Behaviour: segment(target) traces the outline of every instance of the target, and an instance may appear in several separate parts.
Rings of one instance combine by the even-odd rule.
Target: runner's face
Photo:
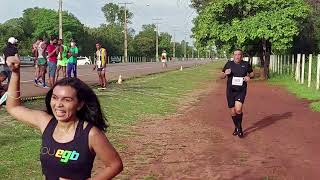
[[[100,49],[101,47],[101,45],[100,44],[96,44],[96,49]]]
[[[77,111],[81,109],[83,104],[79,102],[77,97],[77,93],[75,89],[69,86],[56,86],[53,91],[50,104],[54,115],[57,120],[60,121],[66,121],[75,120]]]
[[[242,52],[240,51],[235,51],[234,54],[234,61],[239,62],[242,60]]]

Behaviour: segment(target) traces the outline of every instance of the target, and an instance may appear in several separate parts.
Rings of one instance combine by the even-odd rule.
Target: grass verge
[[[320,91],[317,91],[314,86],[313,84],[311,88],[307,87],[307,83],[303,84],[300,84],[294,80],[291,76],[285,75],[281,76],[274,76],[268,81],[272,84],[275,85],[279,85],[283,86],[290,92],[294,94],[298,97],[302,99],[307,99],[305,100],[313,101],[310,105],[311,109],[315,111],[319,111],[320,113]]]
[[[163,117],[175,112],[179,107],[179,103],[185,99],[187,95],[204,87],[205,83],[215,78],[215,75],[224,62],[216,62],[209,64],[182,70],[184,71],[175,71],[138,78],[127,81],[122,85],[113,84],[105,91],[101,91],[95,90],[99,98],[102,107],[107,116],[110,126],[108,132],[108,136],[111,141],[120,152],[126,148],[125,144],[120,143],[120,138],[125,138],[131,135],[130,126],[147,117]],[[42,179],[39,157],[39,152],[41,135],[37,130],[27,127],[16,121],[6,113],[4,109],[0,109],[1,118],[0,123],[1,132],[0,130],[0,177],[3,179]],[[37,100],[24,103],[31,108],[44,109],[44,100]]]

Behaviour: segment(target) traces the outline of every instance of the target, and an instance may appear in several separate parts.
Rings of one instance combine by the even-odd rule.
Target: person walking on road
[[[73,72],[74,77],[77,77],[77,60],[78,54],[79,52],[75,42],[73,40],[70,45],[71,45],[69,50],[68,53],[68,58],[69,56],[67,67],[67,77],[71,78],[71,72]]]
[[[167,68],[167,55],[166,50],[163,50],[161,56],[162,67],[165,68]]]
[[[62,72],[62,77],[65,78],[66,76],[66,68],[68,61],[67,54],[68,50],[67,46],[65,46],[63,45],[63,41],[64,40],[60,39],[58,41],[58,60],[56,74],[56,81],[58,81],[60,69]]]
[[[243,113],[242,111],[247,91],[247,84],[254,75],[253,70],[250,64],[242,59],[243,55],[242,50],[238,49],[234,51],[233,57],[234,61],[228,61],[225,65],[222,71],[221,78],[224,79],[228,76],[226,94],[228,105],[230,109],[233,122],[234,122],[235,128],[233,134],[234,136],[238,135],[241,139],[244,135],[243,133],[242,126]]]
[[[121,158],[106,136],[105,133],[107,126],[105,117],[102,112],[98,98],[92,89],[82,81],[76,78],[65,78],[57,82],[48,92],[45,99],[46,111],[28,109],[21,104],[20,81],[20,60],[16,57],[9,57],[7,62],[12,71],[12,79],[9,85],[8,92],[8,96],[6,108],[9,114],[19,121],[38,129],[42,135],[42,141],[40,149],[40,160],[43,174],[47,180],[78,179],[84,180],[93,179],[111,179],[123,170],[123,166]],[[96,170],[94,178],[91,176],[95,156],[98,156],[105,167]]]
[[[93,69],[93,70],[97,69],[97,72],[99,77],[99,81],[101,88],[102,89],[106,89],[107,84],[106,75],[105,76],[106,72],[107,56],[107,51],[104,47],[103,49],[100,42],[97,42],[96,45],[96,50],[97,50],[95,54],[96,56],[96,63]]]

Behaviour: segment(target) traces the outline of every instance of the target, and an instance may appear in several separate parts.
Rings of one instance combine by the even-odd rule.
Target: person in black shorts
[[[65,78],[56,82],[48,92],[45,98],[46,111],[30,109],[21,105],[20,78],[20,61],[18,57],[12,56],[7,58],[7,63],[12,71],[12,76],[7,93],[6,108],[9,114],[19,121],[34,127],[40,131],[42,135],[42,141],[40,151],[40,160],[43,174],[46,180],[70,179],[75,180],[100,179],[111,179],[122,171],[123,165],[120,156],[109,141],[105,134],[107,126],[105,117],[102,111],[98,98],[92,89],[78,78]],[[96,171],[93,178],[92,173],[93,163],[96,156],[100,159],[104,166]]]
[[[250,79],[254,77],[253,70],[251,66],[248,62],[242,60],[243,53],[240,49],[234,51],[234,61],[228,61],[225,65],[222,71],[221,78],[224,79],[228,77],[227,83],[226,94],[228,105],[231,111],[232,120],[233,120],[235,127],[233,134],[234,136],[238,135],[240,137],[244,136],[242,129],[242,122],[243,114],[242,110],[246,95],[247,91],[247,83]]]

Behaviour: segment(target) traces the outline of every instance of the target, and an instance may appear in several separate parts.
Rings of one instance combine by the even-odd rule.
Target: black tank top
[[[68,179],[77,180],[84,180],[91,177],[91,172],[95,155],[90,151],[88,141],[89,132],[92,127],[90,122],[84,130],[83,127],[84,121],[79,121],[76,129],[75,136],[73,140],[67,143],[60,143],[56,142],[53,138],[53,134],[58,122],[54,117],[48,124],[42,136],[42,146],[40,150],[40,159],[42,167],[42,171],[46,178],[46,180],[58,180],[60,177]]]

